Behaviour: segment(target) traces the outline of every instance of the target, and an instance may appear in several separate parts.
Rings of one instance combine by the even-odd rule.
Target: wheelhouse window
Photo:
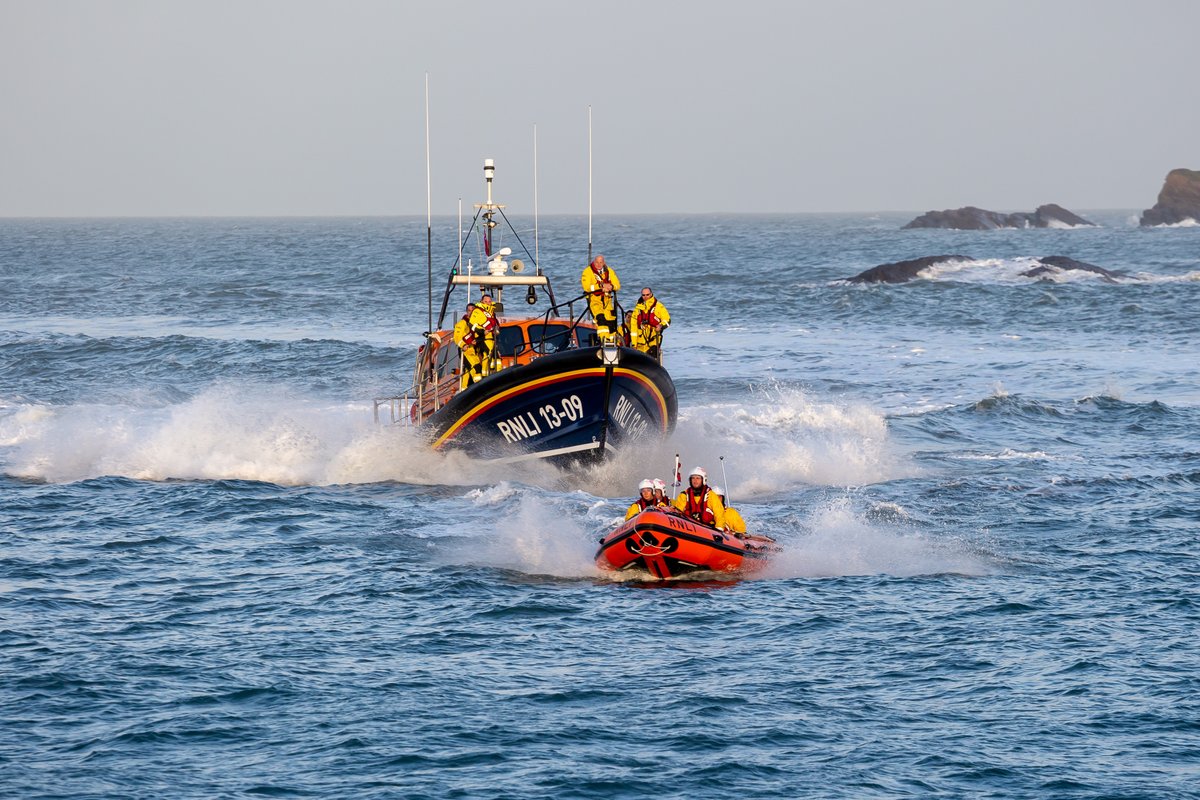
[[[571,348],[574,344],[574,338],[569,325],[558,323],[534,324],[529,326],[529,335],[532,348],[536,352],[545,354],[559,352]]]
[[[524,350],[525,343],[523,329],[518,325],[506,325],[501,327],[497,336],[496,345],[498,353],[501,357],[512,357]]]
[[[452,340],[448,340],[441,344],[435,356],[436,362],[436,374],[438,379],[442,378],[458,367],[460,353],[457,345]]]

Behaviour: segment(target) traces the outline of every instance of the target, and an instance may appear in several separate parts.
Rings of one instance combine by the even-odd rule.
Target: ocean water
[[[424,219],[0,220],[0,796],[17,798],[244,797],[468,798],[815,797],[1200,798],[1200,239],[1195,228],[1137,229],[1127,212],[1096,212],[1097,229],[967,232],[898,230],[910,215],[598,217],[594,242],[631,290],[650,283],[673,314],[665,360],[678,385],[681,418],[672,439],[590,471],[488,465],[426,451],[411,431],[373,423],[372,399],[405,388],[428,313]],[[642,477],[669,477],[676,452],[723,482],[752,529],[777,537],[784,552],[756,579],[644,584],[598,574],[591,563],[598,536],[618,522]],[[585,219],[547,216],[537,234],[543,266],[570,297],[587,252]],[[850,285],[840,280],[881,263],[944,253],[972,256],[903,285]],[[1021,278],[1035,258],[1053,253],[1128,273],[1114,284],[1088,274]],[[436,284],[455,256],[455,220],[434,220]],[[512,218],[532,248],[532,220]]]

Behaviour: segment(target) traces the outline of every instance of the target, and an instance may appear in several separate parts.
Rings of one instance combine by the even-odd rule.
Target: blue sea
[[[593,243],[620,275],[630,306],[639,285],[651,285],[673,315],[664,359],[677,385],[681,418],[672,437],[594,469],[484,464],[428,451],[413,430],[374,422],[372,400],[405,389],[429,314],[424,219],[0,219],[0,796],[16,798],[904,798],[1198,798],[1200,787],[1200,228],[1137,228],[1131,211],[1100,212],[1097,228],[971,232],[899,229],[913,214],[597,217]],[[643,477],[670,477],[676,453],[723,484],[752,529],[778,538],[783,552],[755,579],[648,583],[598,574],[592,562],[598,537],[620,520]],[[555,215],[538,221],[538,253],[561,298],[573,296],[588,252],[586,219]],[[901,285],[851,285],[842,280],[877,264],[945,253],[971,256]],[[1063,255],[1127,274],[1113,283],[1083,272],[1023,278],[1038,256]],[[434,282],[440,289],[456,252],[456,219],[434,218]],[[513,215],[522,241],[533,248],[533,219]]]

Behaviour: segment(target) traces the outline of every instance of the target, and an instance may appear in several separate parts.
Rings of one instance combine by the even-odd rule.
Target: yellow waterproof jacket
[[[632,503],[628,509],[625,518],[626,522],[647,508],[655,508],[654,500],[644,505],[643,504],[640,498]]]
[[[465,343],[469,333],[473,336],[472,328],[467,318],[465,316],[456,323],[453,332],[453,341],[460,349],[465,350],[475,344],[475,339],[469,344]]]
[[[498,327],[498,321],[495,316],[494,311],[494,304],[479,301],[476,305],[469,318],[470,325],[478,331],[482,331],[485,336],[489,338],[493,338]]]
[[[589,265],[584,267],[581,277],[581,285],[584,292],[591,294],[601,291],[601,284],[605,279],[611,283],[614,292],[620,290],[621,285],[618,277],[614,270],[606,266],[599,274]]]
[[[632,311],[631,329],[632,339],[635,346],[639,343],[649,344],[657,344],[661,334],[661,330],[670,324],[670,315],[666,307],[655,297],[640,299]]]
[[[706,484],[698,493],[694,493],[690,486],[676,497],[673,507],[694,519],[698,514],[702,523],[721,529],[725,528],[725,511],[720,497],[713,492]]]
[[[746,534],[747,530],[746,525],[744,520],[736,508],[730,507],[724,507],[724,519],[725,527],[734,533]]]

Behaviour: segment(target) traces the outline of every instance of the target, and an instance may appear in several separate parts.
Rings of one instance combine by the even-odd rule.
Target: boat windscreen
[[[572,347],[572,338],[569,325],[558,323],[536,324],[528,326],[530,341],[534,350],[539,353],[555,353]]]
[[[439,379],[449,373],[450,370],[457,369],[459,358],[459,347],[452,341],[446,341],[440,346],[436,355],[436,372]]]
[[[508,325],[500,327],[496,343],[498,354],[503,357],[512,357],[525,349],[524,333],[521,327],[517,325]]]

